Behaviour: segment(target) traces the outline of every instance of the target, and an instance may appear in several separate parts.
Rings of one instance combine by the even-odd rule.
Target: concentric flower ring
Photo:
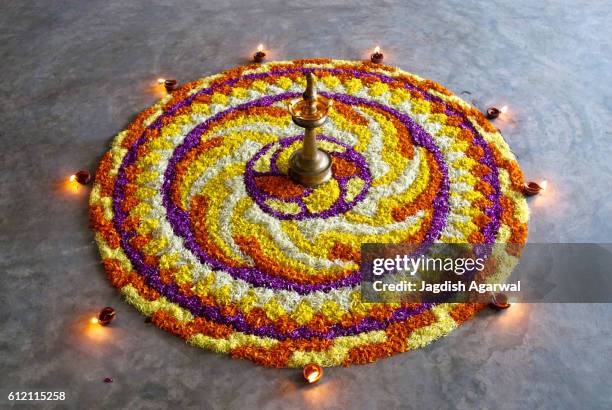
[[[90,200],[92,223],[108,277],[133,305],[160,327],[181,336],[192,344],[269,366],[291,367],[313,362],[328,366],[367,362],[424,345],[451,331],[479,310],[479,304],[364,304],[360,298],[358,269],[361,243],[419,243],[522,244],[526,241],[528,212],[521,191],[523,177],[510,150],[496,129],[478,111],[437,84],[391,67],[366,63],[318,59],[244,66],[187,84],[143,113],[115,138],[112,149],[102,158]],[[305,86],[304,73],[312,69],[320,79],[321,94],[335,101],[328,122],[320,129],[319,144],[332,155],[333,179],[317,188],[304,188],[287,178],[288,158],[299,145],[300,131],[284,108],[284,102],[299,95]],[[495,256],[497,261],[510,269],[517,260],[511,250]]]

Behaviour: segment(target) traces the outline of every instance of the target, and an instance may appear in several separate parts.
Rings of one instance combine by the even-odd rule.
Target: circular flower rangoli
[[[418,243],[525,244],[528,214],[521,190],[523,178],[514,157],[498,131],[478,111],[436,83],[391,67],[366,63],[318,59],[245,66],[189,83],[140,114],[129,127],[118,135],[100,163],[90,200],[91,219],[106,270],[113,285],[157,326],[183,337],[191,344],[270,366],[295,367],[314,362],[327,366],[368,362],[425,345],[460,325],[483,306],[472,304],[369,304],[361,303],[359,263],[361,243]],[[301,129],[294,125],[284,103],[300,95],[305,85],[304,73],[311,70],[318,76],[320,93],[335,101],[327,123],[318,130],[319,146],[331,154],[334,178],[316,189],[294,184],[287,176],[289,158],[300,142]],[[517,260],[509,250],[497,259],[511,266]]]

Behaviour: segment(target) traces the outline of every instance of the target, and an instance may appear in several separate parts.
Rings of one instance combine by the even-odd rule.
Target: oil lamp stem
[[[308,161],[315,161],[317,154],[317,145],[315,137],[316,133],[315,128],[306,128],[305,131],[303,145],[302,156],[303,160]]]

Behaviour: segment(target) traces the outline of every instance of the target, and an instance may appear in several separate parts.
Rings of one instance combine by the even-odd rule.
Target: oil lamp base
[[[303,154],[303,150],[301,149],[294,152],[289,161],[289,175],[294,181],[300,184],[311,187],[317,186],[331,179],[332,173],[332,163],[330,155],[327,152],[317,149],[317,153],[314,159],[310,160],[305,160]]]

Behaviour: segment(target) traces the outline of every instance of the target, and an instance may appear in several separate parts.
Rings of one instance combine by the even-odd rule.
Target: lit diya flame
[[[306,365],[303,369],[303,375],[309,384],[312,384],[320,380],[323,374],[323,370],[322,367],[314,363]]]
[[[254,54],[253,58],[254,62],[259,63],[263,62],[265,58],[266,54],[263,50],[264,50],[264,46],[263,44],[259,44],[257,48],[257,52]]]
[[[109,330],[100,321],[98,315],[95,315],[86,320],[85,325],[83,328],[84,334],[87,338],[94,342],[98,343],[106,341],[110,336]]]
[[[104,307],[99,313],[97,317],[92,317],[89,322],[95,325],[100,324],[98,325],[106,326],[112,322],[116,318],[116,314],[115,310],[111,307]]]
[[[178,81],[175,79],[165,79],[163,84],[167,92],[170,93],[176,89],[178,84]]]
[[[169,93],[170,93],[176,89],[179,82],[175,79],[158,78],[157,80],[157,84],[162,85],[164,86],[165,90]]]
[[[494,119],[498,118],[500,115],[505,114],[508,112],[508,107],[509,106],[505,105],[499,109],[495,107],[491,107],[487,108],[486,113],[486,117],[491,120]]]
[[[89,184],[91,181],[91,174],[87,171],[82,170],[77,172],[77,173],[70,176],[70,182],[77,182],[78,184],[85,185]]]
[[[80,191],[80,187],[76,179],[76,175],[72,174],[64,184],[66,191],[67,191],[74,194],[79,192]]]
[[[499,310],[503,310],[507,309],[511,306],[511,302],[510,304],[508,298],[505,294],[501,293],[497,293],[499,294],[494,294],[492,300],[489,305],[492,309]]]
[[[381,50],[380,46],[377,45],[374,49],[374,51],[372,55],[371,56],[371,60],[372,62],[377,64],[382,62],[384,58],[384,56]]]
[[[78,171],[77,173],[70,176],[67,185],[68,189],[74,192],[79,192],[79,185],[88,185],[91,181],[91,174],[87,171]]]
[[[524,186],[523,191],[526,196],[531,196],[536,195],[543,191],[547,188],[548,184],[547,180],[542,180],[539,184],[533,181],[528,182]]]

